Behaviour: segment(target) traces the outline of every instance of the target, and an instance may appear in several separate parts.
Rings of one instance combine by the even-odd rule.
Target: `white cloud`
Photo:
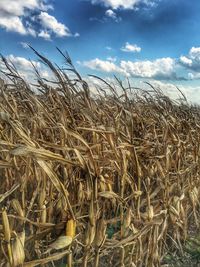
[[[17,57],[12,54],[6,57],[8,61],[12,62],[16,67],[17,69],[22,70],[29,70],[33,68],[33,67],[30,61],[23,57]],[[34,61],[31,62],[35,65],[35,66],[39,68],[41,66],[40,62]]]
[[[107,60],[102,60],[98,58],[93,59],[88,61],[80,62],[82,61],[76,61],[77,64],[82,65],[90,69],[104,72],[109,73],[115,72],[116,73],[123,73],[125,75],[127,74],[118,66],[114,63],[116,60],[116,58],[108,57]]]
[[[95,77],[86,76],[88,77],[84,77],[84,81],[86,81],[90,88],[90,90],[92,93],[94,97],[98,95],[98,90],[97,90],[100,86],[102,90],[105,84],[101,81],[98,79],[93,78]],[[117,84],[116,83],[116,79],[113,77],[105,77],[102,79],[111,85],[114,85],[116,89],[117,88],[118,88]]]
[[[94,4],[102,4],[106,7],[114,9],[114,10],[119,8],[128,9],[132,9],[136,8],[138,4],[143,3],[147,5],[153,6],[156,1],[154,0],[91,0],[91,3]]]
[[[185,67],[192,70],[196,72],[200,72],[200,47],[192,47],[190,50],[188,55],[186,56],[181,56],[179,59],[179,63]]]
[[[37,35],[36,31],[31,27],[27,27],[27,34],[32,35],[30,36],[36,37]]]
[[[45,39],[46,40],[51,40],[51,36],[49,32],[44,30],[41,30],[39,34],[37,35],[40,37]]]
[[[21,0],[9,0],[9,2],[8,4],[8,0],[1,0],[0,3],[0,10],[1,14],[6,13],[15,16],[23,16],[25,13],[26,9],[32,10],[37,9],[46,9],[49,8],[45,5],[43,0],[25,0],[27,1]]]
[[[125,46],[124,46],[120,49],[125,52],[140,52],[141,51],[141,47],[140,47],[135,44],[131,44],[127,42],[126,42]]]
[[[107,60],[111,62],[116,62],[117,60],[117,58],[115,57],[107,57]]]
[[[178,86],[179,88],[184,94],[189,102],[192,103],[200,104],[200,86],[180,86],[182,85]]]
[[[107,11],[106,9],[105,15],[114,19],[118,16],[116,14],[113,10],[109,9]]]
[[[97,58],[92,60],[83,62],[82,64],[87,67],[93,70],[97,70],[102,71],[109,73],[113,72],[122,74],[128,76],[144,78],[166,79],[176,79],[175,68],[175,63],[174,59],[167,57],[169,58],[163,58],[157,59],[153,61],[139,61],[135,62],[131,61],[121,61],[119,65],[116,64],[108,59],[104,61]]]
[[[147,78],[151,78],[166,79],[171,78],[175,75],[174,72],[175,63],[173,59],[168,57],[169,58],[163,58],[157,59],[153,61],[140,61],[136,62],[128,61],[121,61],[120,66],[126,73],[128,73],[133,76],[138,77]]]
[[[69,31],[68,27],[61,23],[57,21],[57,19],[53,16],[50,15],[46,12],[41,12],[39,16],[38,17],[40,21],[42,26],[47,30],[50,30],[56,34],[57,36],[62,37],[67,36],[71,36],[70,29]]]
[[[180,59],[180,61],[183,65],[190,66],[192,65],[192,60],[189,58],[185,56],[181,56]]]
[[[200,79],[200,73],[188,73],[188,78],[191,80]]]
[[[194,59],[198,58],[196,57],[200,58],[200,47],[192,47],[189,52],[190,57]]]
[[[105,15],[102,17],[90,17],[89,20],[92,21],[96,21],[100,23],[105,23],[110,19],[118,23],[119,22],[123,19],[119,16],[118,16],[116,12],[115,13],[112,9],[108,9],[105,11]]]
[[[50,34],[53,33],[58,37],[71,36],[70,31],[67,26],[57,21],[57,19],[53,16],[48,14],[47,11],[49,9],[53,9],[53,7],[47,4],[48,0],[9,0],[9,4],[7,0],[0,0],[0,27],[5,29],[8,31],[16,32],[23,35],[30,35],[34,37],[38,36],[48,40],[50,39]],[[35,31],[34,22],[39,19],[40,24],[41,28],[39,33]],[[30,11],[41,11],[39,16],[28,17],[30,16]],[[77,33],[73,36],[77,37]]]
[[[181,98],[182,100],[183,98],[181,94],[178,90],[179,89],[184,95],[189,103],[193,103],[200,104],[200,86],[186,85],[179,84],[175,85],[170,83],[166,83],[159,81],[155,81],[155,80],[150,82],[152,85],[161,89],[165,95],[169,96],[172,99],[176,100]]]
[[[112,11],[114,10],[108,9],[107,11],[106,9],[105,16],[112,19],[117,22],[121,21],[121,17],[118,17],[116,13],[117,12]]]
[[[48,70],[43,70],[40,72],[41,76],[42,77],[48,79],[52,79],[52,75],[50,74]]]
[[[190,85],[184,84],[186,85],[176,83],[176,84],[171,83],[169,82],[165,82],[151,79],[149,82],[152,85],[157,89],[159,89],[167,96],[171,99],[174,100],[178,100],[182,99],[183,101],[183,97],[180,91],[183,93],[189,103],[195,104],[200,104],[200,86]],[[95,86],[100,86],[102,89],[103,83],[97,79],[95,79],[92,77],[87,77],[83,79],[86,80],[90,87],[90,88],[94,94],[98,92],[95,90]],[[149,85],[148,85],[141,81],[134,80],[134,87],[136,87],[149,91],[149,89],[152,91]],[[110,84],[113,84],[117,89],[120,93],[120,88],[118,88],[118,84],[114,78],[104,76],[104,80],[106,81]],[[130,82],[131,84],[131,80],[129,80]]]
[[[97,57],[96,59],[95,59],[88,61],[83,62],[83,65],[93,70],[98,70],[103,71],[108,73],[111,72],[119,72],[117,73],[123,72],[123,70],[112,62],[111,62],[107,60],[106,61],[98,59]]]
[[[0,27],[5,28],[7,32],[8,31],[16,32],[23,35],[27,34],[27,31],[23,24],[21,19],[19,17],[15,16],[1,16],[1,13],[0,15]]]
[[[32,65],[33,64],[36,68],[40,69],[41,67],[41,66],[40,62],[34,61],[33,60],[31,65],[31,62],[30,61],[23,57],[15,56],[13,54],[9,54],[11,55],[6,56],[7,61],[10,63],[14,64],[17,70],[20,75],[20,76],[29,81],[33,81],[34,77],[33,67]],[[0,68],[6,72],[7,72],[7,70],[4,64],[0,58]]]
[[[150,80],[149,83],[156,89],[160,89],[164,94],[172,99],[179,99],[180,97],[180,93],[174,84],[168,82],[164,82],[156,80]],[[145,84],[141,82],[139,86],[137,87],[147,90],[151,89],[148,84]]]
[[[38,61],[33,60],[31,61],[23,57],[12,55],[14,54],[11,54],[5,57],[9,63],[13,63],[21,77],[28,81],[30,84],[31,82],[35,83],[35,79],[36,77],[34,71],[33,65],[36,67],[39,72],[41,76],[41,77],[49,79],[53,79],[53,78],[49,70],[43,65]],[[4,64],[0,58],[0,69],[1,69],[7,72],[6,68]]]
[[[22,34],[22,35],[29,34],[33,36],[37,35],[36,34],[34,30],[35,29],[32,29],[31,25],[25,26],[23,23],[22,18],[24,18],[28,15],[28,11],[33,10],[37,10],[41,9],[46,10],[51,7],[49,5],[45,5],[45,2],[42,0],[25,0],[27,1],[21,0],[10,0],[8,4],[8,0],[1,0],[0,3],[0,27],[4,28],[8,31],[16,32]]]

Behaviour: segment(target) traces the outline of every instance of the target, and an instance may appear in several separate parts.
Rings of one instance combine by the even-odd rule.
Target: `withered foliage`
[[[51,70],[54,81],[49,82],[40,76],[39,71],[35,69],[37,80],[37,93],[22,79],[14,66],[2,57],[6,67],[3,71],[6,79],[0,81],[0,238],[0,266],[52,266],[62,261],[70,266],[161,266],[165,252],[178,248],[182,252],[182,245],[191,226],[199,227],[199,178],[200,164],[199,160],[200,128],[200,109],[188,105],[185,99],[179,104],[173,101],[154,88],[146,92],[131,87],[129,83],[126,88],[118,78],[116,87],[97,77],[102,85],[97,87],[98,94],[92,95],[89,87],[75,69],[69,57],[60,51],[66,61],[67,69],[61,69],[36,51],[34,51],[43,63]],[[69,72],[74,74],[71,78]]]

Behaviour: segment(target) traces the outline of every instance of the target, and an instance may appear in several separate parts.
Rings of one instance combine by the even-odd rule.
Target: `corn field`
[[[145,91],[132,87],[128,81],[126,85],[116,78],[117,85],[111,84],[100,78],[92,76],[103,85],[96,86],[97,94],[93,93],[74,67],[68,55],[60,51],[65,60],[67,71],[60,68],[33,49],[36,54],[46,67],[51,71],[54,82],[49,82],[41,77],[38,70],[33,66],[37,83],[35,91],[19,74],[16,68],[2,56],[5,67],[2,71],[5,78],[0,80],[0,242],[0,266],[60,266],[61,263],[69,267],[83,266],[100,267],[106,266],[121,267],[163,266],[166,252],[177,249],[182,253],[182,247],[191,228],[198,229],[199,224],[200,126],[200,108],[188,105],[184,97],[180,103],[171,100],[160,91],[149,84],[149,90]]]

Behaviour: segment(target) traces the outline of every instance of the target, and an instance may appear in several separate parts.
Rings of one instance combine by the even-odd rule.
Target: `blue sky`
[[[114,73],[119,76],[132,78],[138,81],[142,80],[149,81],[162,85],[176,84],[191,98],[200,100],[200,27],[200,18],[199,14],[200,6],[200,0],[189,1],[185,0],[66,0],[0,0],[0,52],[10,60],[12,60],[21,71],[27,72],[30,67],[29,58],[42,69],[34,54],[26,47],[26,43],[30,44],[36,49],[56,63],[63,64],[63,60],[57,52],[55,46],[68,51],[77,68],[83,75],[94,74],[104,77],[112,77]],[[48,76],[44,69],[43,74]]]

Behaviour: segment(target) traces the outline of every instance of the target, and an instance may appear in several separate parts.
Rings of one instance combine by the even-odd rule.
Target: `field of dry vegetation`
[[[0,79],[0,238],[0,266],[61,266],[88,266],[95,267],[112,266],[121,267],[164,266],[166,255],[178,250],[181,256],[189,232],[195,232],[199,227],[200,123],[200,108],[188,105],[184,98],[178,103],[169,99],[160,91],[150,86],[148,91],[137,90],[129,84],[125,85],[116,79],[116,86],[96,77],[102,85],[96,87],[97,94],[92,94],[88,85],[75,70],[68,55],[63,54],[68,72],[62,70],[35,51],[40,60],[51,70],[54,83],[50,83],[40,77],[39,72],[35,69],[37,93],[33,92],[31,87],[21,78],[13,65],[2,58],[6,67],[4,71],[5,79]]]

